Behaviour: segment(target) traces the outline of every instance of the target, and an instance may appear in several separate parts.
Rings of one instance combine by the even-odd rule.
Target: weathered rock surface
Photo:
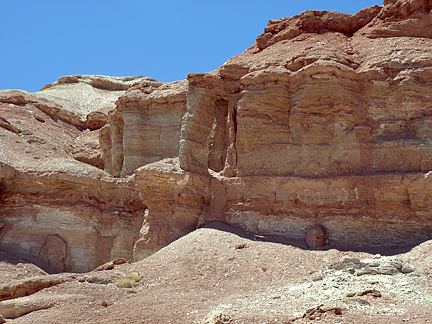
[[[272,287],[255,296],[246,302],[240,298],[227,304],[215,307],[215,312],[232,313],[234,309],[239,313],[260,312],[265,313],[274,308],[273,304],[277,299],[283,306],[284,312],[293,314],[293,322],[300,318],[315,319],[321,316],[326,312],[332,312],[337,315],[342,315],[342,309],[344,313],[354,308],[366,308],[379,310],[382,306],[376,300],[382,297],[387,298],[392,295],[397,304],[412,301],[421,304],[431,303],[432,297],[428,276],[406,265],[400,259],[378,255],[373,258],[362,260],[346,257],[325,269],[314,271],[308,279],[284,286]],[[290,303],[283,303],[284,299]]]
[[[39,254],[39,258],[43,261],[52,269],[58,272],[64,272],[65,268],[64,262],[67,257],[67,243],[65,242],[58,236],[48,235],[45,243],[42,247]]]
[[[227,315],[217,311],[212,311],[199,323],[197,324],[227,324],[231,322],[231,320],[230,316]]]
[[[156,81],[145,81],[133,87],[123,96],[118,99],[116,112],[110,115],[110,125],[102,131],[101,142],[105,155],[106,171],[112,174],[125,176],[130,174],[140,166],[161,160],[165,158],[173,158],[178,156],[181,121],[186,109],[186,91],[189,84],[185,81],[181,81],[164,84]]]
[[[311,248],[320,247],[324,245],[325,243],[326,234],[324,229],[321,225],[317,225],[310,229],[309,229],[306,235],[306,245]]]
[[[103,157],[103,150],[100,145],[100,141],[99,140],[100,134],[99,130],[90,131],[90,129],[86,129],[75,139],[71,153],[74,158],[79,161],[92,165],[103,170],[105,165]]]
[[[0,313],[3,318],[12,319],[22,316],[31,312],[46,309],[53,307],[57,304],[66,302],[75,296],[65,294],[51,297],[38,297],[34,296],[17,298],[12,300],[4,301],[0,302]]]
[[[167,244],[192,231],[198,227],[204,225],[208,219],[206,205],[210,204],[211,197],[208,191],[210,179],[199,174],[187,173],[180,168],[178,159],[167,158],[159,162],[146,165],[136,170],[134,178],[137,184],[137,188],[140,192],[140,198],[148,208],[137,240],[134,246],[134,260],[140,260],[150,255]]]
[[[50,275],[48,276],[33,277],[22,280],[18,280],[10,282],[4,283],[0,286],[0,301],[8,300],[26,296],[31,295],[37,292],[46,288],[54,286],[64,282],[70,281],[72,279],[68,276],[62,275]]]
[[[354,15],[327,12],[308,11],[293,17],[271,21],[256,43],[212,72],[187,75],[187,80],[167,83],[140,77],[68,76],[34,94],[16,90],[0,91],[0,222],[0,247],[38,257],[58,271],[87,271],[116,258],[140,260],[187,233],[213,220],[219,220],[256,234],[306,239],[307,231],[317,225],[322,226],[326,237],[312,239],[311,247],[319,247],[325,238],[331,244],[402,244],[430,239],[432,235],[432,89],[432,69],[431,4],[424,0],[398,0],[365,9]]]
[[[198,141],[206,146],[202,139],[194,135],[204,125],[211,129],[212,119],[203,119],[197,110],[214,109],[215,103],[208,102],[210,96],[233,103],[228,118],[235,117],[235,125],[228,128],[228,132],[235,127],[235,138],[227,143],[226,148],[235,148],[236,158],[234,167],[236,176],[264,175],[268,176],[285,175],[320,178],[352,174],[429,171],[431,167],[430,137],[431,55],[431,39],[415,37],[385,38],[369,38],[362,35],[362,28],[349,37],[353,31],[335,32],[327,26],[314,25],[315,29],[300,34],[294,38],[277,38],[285,31],[291,31],[292,20],[308,25],[311,18],[320,21],[326,17],[331,21],[343,20],[346,15],[331,13],[306,12],[296,17],[270,22],[269,28],[276,33],[266,46],[256,44],[246,51],[225,63],[222,68],[211,74],[189,76],[190,92],[197,93],[196,106],[192,110],[183,137],[185,141],[185,169],[206,168],[206,162],[204,157],[197,163],[189,160]],[[364,27],[369,29],[380,16]],[[232,89],[219,90],[232,84]],[[227,82],[227,74],[235,81]]]
[[[383,7],[367,8],[354,15],[325,12],[308,11],[294,17],[270,21],[269,26],[252,47],[228,61],[220,68],[210,73],[189,75],[188,104],[181,135],[180,164],[185,171],[207,175],[209,169],[218,172],[226,195],[212,201],[213,210],[229,223],[255,233],[304,238],[307,230],[318,223],[324,226],[330,243],[369,244],[402,243],[412,239],[427,239],[432,233],[429,218],[432,206],[427,202],[431,196],[432,142],[431,106],[432,88],[432,41],[427,32],[431,26],[429,1],[390,1]],[[395,23],[391,34],[381,35],[380,31]]]
[[[122,77],[95,75],[73,75],[61,77],[54,83],[45,85],[40,92],[33,94],[40,98],[44,98],[54,102],[61,106],[66,110],[76,113],[83,122],[87,122],[87,126],[92,130],[98,125],[94,122],[97,112],[103,113],[115,108],[115,102],[121,96],[131,87],[143,81],[157,81],[151,78],[139,76]]]
[[[57,271],[83,271],[90,270],[105,262],[118,257],[133,258],[133,246],[142,224],[145,208],[139,198],[139,193],[134,191],[134,185],[127,180],[113,178],[103,171],[91,165],[94,152],[102,152],[96,140],[86,140],[99,131],[84,130],[77,116],[52,102],[21,91],[0,91],[0,114],[8,127],[0,127],[0,217],[2,221],[0,240],[1,248],[39,258]],[[77,143],[82,143],[84,154],[77,157]],[[101,160],[96,157],[96,165],[103,167]],[[83,160],[86,164],[76,160]]]

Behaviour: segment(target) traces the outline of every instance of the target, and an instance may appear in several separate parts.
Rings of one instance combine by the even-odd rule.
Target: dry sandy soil
[[[226,323],[422,323],[432,322],[432,294],[430,282],[431,266],[431,241],[412,246],[398,247],[345,247],[328,245],[316,250],[308,249],[304,243],[271,237],[252,236],[221,223],[212,223],[181,238],[141,262],[115,265],[113,269],[80,274],[47,275],[35,265],[5,253],[1,253],[0,272],[3,287],[17,283],[16,279],[23,281],[35,276],[55,279],[61,276],[64,282],[41,290],[29,296],[7,300],[0,303],[0,313],[18,315],[34,309],[40,309],[7,321],[13,323]],[[143,277],[134,288],[118,288],[113,282],[131,272],[138,273]]]

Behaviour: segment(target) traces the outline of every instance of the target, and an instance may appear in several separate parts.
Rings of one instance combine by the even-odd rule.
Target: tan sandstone
[[[86,271],[117,258],[139,261],[187,233],[214,220],[218,220],[258,235],[273,235],[305,240],[309,229],[321,225],[329,244],[361,245],[384,244],[406,244],[430,239],[432,235],[432,145],[432,42],[429,0],[398,0],[365,9],[354,15],[323,11],[307,11],[291,18],[272,20],[253,45],[212,72],[189,74],[187,80],[165,83],[148,78],[119,78],[95,76],[67,76],[35,94],[14,90],[0,91],[0,221],[4,224],[0,232],[0,247],[38,257],[58,271]],[[53,241],[60,243],[58,249],[51,246]]]

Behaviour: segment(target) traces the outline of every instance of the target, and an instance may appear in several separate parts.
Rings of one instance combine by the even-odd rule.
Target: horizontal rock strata
[[[110,122],[102,132],[101,143],[105,153],[106,171],[114,175],[129,175],[140,166],[166,158],[170,158],[178,156],[181,120],[186,108],[186,99],[187,81],[181,81],[164,84],[156,81],[147,81],[133,87],[116,102],[117,106],[116,111],[111,113]]]
[[[293,17],[273,20],[251,48],[229,60],[214,72],[189,74],[187,80],[165,83],[148,78],[118,78],[95,76],[67,76],[36,94],[10,90],[0,92],[0,247],[38,257],[54,271],[86,271],[117,258],[140,260],[185,234],[216,219],[259,235],[274,235],[304,239],[309,230],[321,225],[326,235],[324,243],[356,245],[385,244],[403,244],[429,239],[432,235],[432,64],[431,5],[425,0],[398,0],[365,9],[354,15],[331,12],[308,11]],[[85,91],[92,92],[85,102],[80,99]],[[98,105],[96,98],[105,98],[104,104]]]

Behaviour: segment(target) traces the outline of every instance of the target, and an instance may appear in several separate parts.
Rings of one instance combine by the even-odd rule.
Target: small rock
[[[235,249],[243,249],[248,247],[247,244],[243,243],[244,244],[239,244],[235,246]]]
[[[403,265],[400,271],[400,272],[405,274],[407,273],[411,273],[415,271],[415,269],[406,265]]]
[[[130,263],[129,261],[124,258],[118,258],[114,260],[112,260],[112,262],[114,265],[118,265],[126,263]]]
[[[100,111],[96,111],[89,113],[87,116],[86,124],[89,129],[93,131],[94,130],[102,128],[107,122],[109,118],[107,114]]]
[[[366,290],[357,294],[359,296],[370,295],[374,297],[380,297],[382,296],[380,292],[381,291],[379,291],[375,289],[370,289]]]
[[[231,322],[231,317],[219,311],[212,311],[199,323],[202,324],[226,324]]]
[[[328,312],[334,313],[336,315],[342,315],[342,309],[339,307],[332,307],[328,308],[323,308],[323,311],[327,313]]]
[[[318,273],[313,273],[311,276],[311,280],[314,281],[318,281],[323,279],[324,277],[324,275],[320,273],[316,272]]]
[[[81,277],[78,277],[78,281],[81,282],[93,283],[98,284],[102,284],[106,285],[113,282],[113,280],[111,277],[96,275],[92,274],[88,274]]]
[[[304,318],[309,320],[313,320],[319,318],[322,314],[327,313],[333,313],[336,315],[342,315],[342,311],[340,307],[335,307],[327,306],[323,307],[323,304],[321,304],[308,309],[307,309],[303,316],[300,318]]]
[[[352,258],[345,256],[342,258],[342,262],[347,263],[361,264],[360,260],[357,258]]]
[[[358,269],[363,268],[365,264],[360,261],[359,259],[355,258],[344,257],[340,262],[337,262],[330,266],[330,269],[347,271],[354,274],[355,270],[353,269]]]
[[[324,229],[321,225],[316,225],[307,232],[306,239],[306,243],[309,248],[314,248],[323,246],[325,243],[325,238],[326,234]]]
[[[118,258],[116,259],[99,266],[92,271],[101,271],[114,269],[115,265],[118,265],[126,263],[130,263],[129,261],[124,258]]]
[[[107,307],[108,305],[108,304],[105,300],[101,302],[100,305],[100,306]]]

